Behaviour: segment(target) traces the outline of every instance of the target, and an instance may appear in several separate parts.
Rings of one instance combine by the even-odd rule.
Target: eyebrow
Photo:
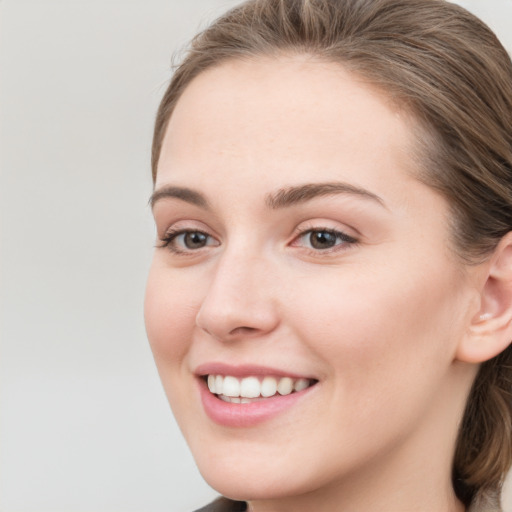
[[[189,188],[167,185],[169,186],[164,186],[155,191],[151,196],[148,204],[153,208],[156,202],[164,198],[175,198],[197,206],[210,211],[210,206],[205,196],[199,192]]]
[[[357,196],[374,201],[384,207],[386,206],[383,200],[377,195],[365,189],[343,182],[328,182],[324,183],[314,183],[283,188],[274,193],[267,196],[266,201],[267,206],[273,209],[285,208],[294,205],[302,203],[318,197],[340,194],[348,194]]]
[[[373,201],[386,208],[384,201],[377,195],[363,188],[342,182],[327,182],[325,183],[312,183],[301,185],[282,188],[273,193],[267,195],[265,201],[266,205],[272,209],[280,209],[303,203],[318,197],[340,194],[347,194],[359,196]],[[208,210],[211,209],[206,197],[201,193],[195,190],[185,187],[167,185],[160,188],[151,195],[149,202],[152,209],[156,202],[165,198],[175,198]]]

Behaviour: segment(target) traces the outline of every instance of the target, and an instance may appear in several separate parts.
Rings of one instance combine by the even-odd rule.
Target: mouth
[[[209,392],[223,402],[234,404],[249,404],[264,401],[278,397],[282,397],[302,392],[315,385],[318,381],[314,379],[305,378],[279,377],[268,375],[249,376],[241,378],[232,375],[212,374],[202,375],[202,378],[207,385]]]
[[[254,427],[262,423],[276,419],[283,414],[290,414],[299,407],[314,403],[306,397],[317,394],[320,381],[310,375],[294,374],[287,371],[254,365],[229,365],[218,362],[210,362],[196,368],[195,373],[199,385],[198,389],[204,412],[214,423],[227,427]]]

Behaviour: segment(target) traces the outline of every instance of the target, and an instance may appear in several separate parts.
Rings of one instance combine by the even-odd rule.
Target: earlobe
[[[457,360],[470,363],[481,363],[493,358],[506,349],[512,343],[512,232],[509,232],[500,242],[485,265],[486,273],[483,280],[480,299],[480,309],[471,321],[466,335],[461,341],[458,347],[456,356]]]

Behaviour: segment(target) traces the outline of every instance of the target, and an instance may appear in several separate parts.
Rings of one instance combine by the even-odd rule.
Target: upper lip
[[[207,363],[201,364],[196,368],[194,373],[199,376],[214,375],[227,375],[237,377],[260,376],[289,377],[295,379],[305,378],[316,379],[309,375],[300,374],[281,369],[266,366],[262,366],[250,364],[234,365],[227,364],[220,362],[211,362]]]

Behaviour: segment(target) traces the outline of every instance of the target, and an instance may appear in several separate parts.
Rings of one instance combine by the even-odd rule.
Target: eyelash
[[[298,246],[298,241],[314,233],[327,235],[335,237],[335,244],[331,247],[320,249],[318,248],[301,246],[316,255],[324,254],[324,255],[341,250],[344,247],[357,244],[358,240],[343,232],[332,228],[315,227],[299,231],[295,236],[290,246]],[[177,247],[175,242],[178,237],[189,234],[194,234],[203,236],[207,239],[215,240],[212,236],[205,232],[197,229],[179,229],[168,231],[161,239],[161,244],[157,247],[169,249],[173,254],[186,256],[190,255],[208,246],[216,246],[221,245],[217,242],[216,244],[205,245],[196,249],[187,248],[183,249]]]
[[[167,248],[173,253],[179,255],[188,255],[197,251],[189,248],[181,249],[176,246],[175,242],[178,237],[182,235],[193,234],[198,234],[203,236],[209,239],[213,239],[213,237],[207,233],[198,229],[179,229],[168,231],[161,239],[161,244],[157,247],[163,248]],[[197,250],[204,248],[202,247]]]
[[[301,231],[296,235],[292,244],[293,245],[302,239],[315,233],[327,235],[335,237],[335,244],[331,247],[320,249],[312,247],[305,247],[310,252],[316,255],[326,255],[337,251],[346,249],[349,246],[358,244],[358,240],[342,231],[331,228],[323,227],[316,227],[310,228]]]

